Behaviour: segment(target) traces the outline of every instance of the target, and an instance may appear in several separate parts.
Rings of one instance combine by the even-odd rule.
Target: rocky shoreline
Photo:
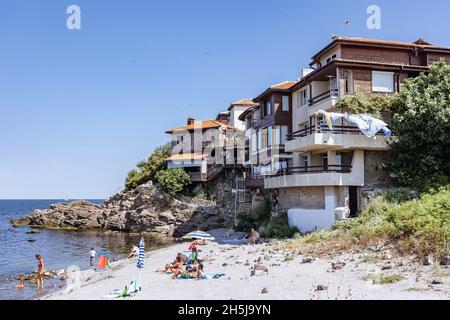
[[[87,230],[92,229],[128,232],[143,232],[157,235],[161,237],[177,237],[194,230],[207,230],[228,227],[233,223],[232,215],[226,207],[217,206],[214,202],[197,200],[189,198],[178,199],[162,191],[150,181],[132,190],[125,190],[117,193],[102,204],[97,205],[83,200],[70,203],[61,203],[55,204],[44,210],[36,210],[31,214],[25,217],[11,220],[12,224],[17,227],[22,226],[29,226],[52,229]]]

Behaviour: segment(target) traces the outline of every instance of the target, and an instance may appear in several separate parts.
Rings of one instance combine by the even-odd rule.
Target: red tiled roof
[[[196,129],[202,129],[219,128],[224,126],[228,129],[232,129],[234,130],[241,131],[240,129],[228,124],[225,124],[219,121],[213,120],[205,120],[197,122],[193,124],[188,125],[176,128],[166,131],[166,133],[171,134],[174,132],[179,131],[192,131]]]
[[[387,46],[409,48],[436,49],[437,50],[449,50],[450,52],[450,47],[440,46],[433,45],[429,43],[422,39],[420,39],[414,42],[405,42],[389,40],[384,40],[363,38],[341,37],[333,37],[333,41],[331,43],[314,55],[312,59],[314,60],[323,53],[333,46],[338,43],[348,43],[372,45]]]
[[[168,162],[169,161],[174,161],[193,160],[202,160],[207,157],[205,154],[199,153],[188,153],[184,154],[176,154],[164,159],[164,161]]]
[[[234,102],[229,106],[228,111],[231,111],[232,108],[236,106],[243,106],[252,107],[258,104],[251,99],[242,99],[235,102]]]
[[[271,87],[270,85],[270,89],[281,90],[287,90],[291,88],[291,87],[297,83],[296,81],[284,81],[284,82],[272,85]]]

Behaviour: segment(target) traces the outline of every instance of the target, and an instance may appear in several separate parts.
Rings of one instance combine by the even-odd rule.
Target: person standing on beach
[[[37,289],[44,289],[44,262],[40,254],[36,254],[35,256],[38,263],[38,270],[36,274],[37,285]]]
[[[96,255],[96,250],[95,252],[94,248],[91,248],[90,253],[90,265],[91,267],[94,266],[95,259]]]

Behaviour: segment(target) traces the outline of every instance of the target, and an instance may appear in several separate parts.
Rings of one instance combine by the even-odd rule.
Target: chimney
[[[195,118],[191,117],[190,116],[187,120],[187,125],[193,125],[195,122]]]

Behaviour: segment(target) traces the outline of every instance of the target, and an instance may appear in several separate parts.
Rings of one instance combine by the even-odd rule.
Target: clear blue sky
[[[421,37],[434,44],[450,45],[450,2],[446,0],[412,1],[361,0],[333,1],[195,0],[191,1],[47,0],[0,0],[0,142],[0,198],[104,198],[121,188],[126,174],[139,161],[147,157],[156,146],[169,140],[164,130],[183,124],[188,115],[194,115],[197,119],[213,117],[235,100],[255,96],[272,83],[296,79],[301,68],[307,66],[312,55],[329,42],[332,34],[350,36],[413,41]],[[366,10],[369,4],[378,4],[382,11],[382,30],[369,31],[366,26]],[[66,29],[66,8],[71,4],[80,5],[82,13],[82,30]]]

